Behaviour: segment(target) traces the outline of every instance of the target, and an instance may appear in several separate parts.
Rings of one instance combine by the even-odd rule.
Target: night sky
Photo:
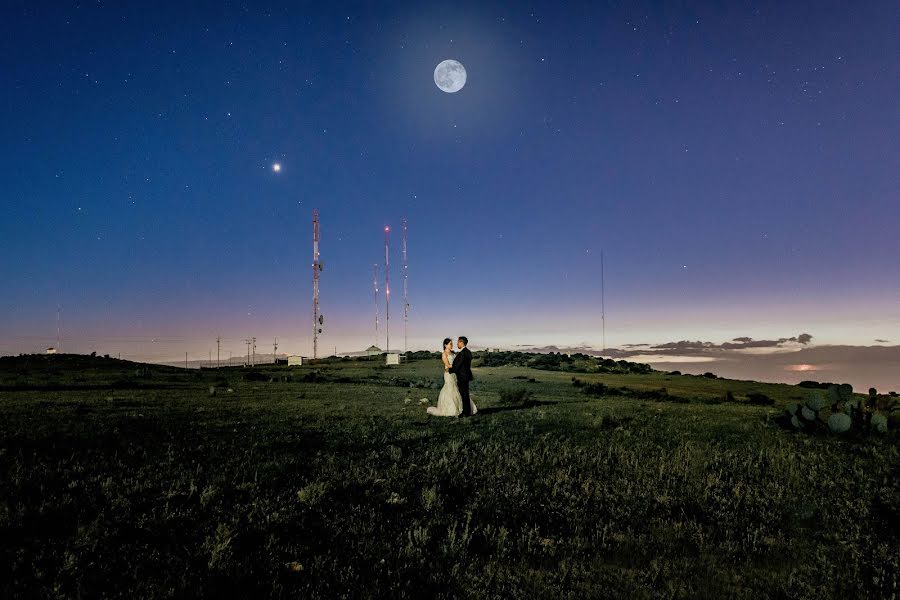
[[[400,3],[4,2],[0,11],[0,131],[0,353],[33,352],[56,344],[57,305],[62,307],[62,350],[107,353],[135,359],[206,358],[221,334],[223,352],[244,353],[243,337],[257,336],[259,352],[271,353],[271,338],[279,337],[279,352],[311,352],[311,219],[317,207],[321,222],[323,349],[355,352],[373,343],[372,267],[383,262],[384,226],[391,226],[391,346],[403,350],[399,219],[409,219],[410,348],[438,349],[443,336],[467,335],[475,346],[585,346],[601,348],[600,253],[605,253],[606,346],[686,340],[777,339],[809,332],[819,344],[870,345],[900,341],[900,211],[896,2],[873,2],[670,2]],[[447,57],[461,61],[469,75],[464,89],[451,95],[434,86],[433,68]]]

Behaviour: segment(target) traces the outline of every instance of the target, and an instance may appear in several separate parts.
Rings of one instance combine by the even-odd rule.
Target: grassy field
[[[409,387],[441,380],[438,360],[421,360],[388,369],[372,362],[338,361],[311,366],[189,371],[86,356],[0,358],[0,593],[5,597],[215,597],[732,598],[900,598],[900,454],[895,433],[863,439],[795,434],[774,424],[786,403],[806,398],[811,391],[800,387],[664,374],[576,374],[516,367],[478,367],[472,395],[482,414],[466,420],[428,418],[419,398],[437,399],[437,388]],[[632,390],[635,395],[590,396],[572,384],[572,378]],[[530,391],[530,401],[501,403],[501,392],[520,389]],[[774,398],[771,407],[747,403],[750,391]],[[665,387],[659,400],[640,397]]]

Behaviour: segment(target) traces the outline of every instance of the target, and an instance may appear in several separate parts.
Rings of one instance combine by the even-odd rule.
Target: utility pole
[[[313,229],[313,264],[312,262],[313,275],[313,359],[317,359],[318,340],[318,336],[322,331],[320,327],[324,321],[323,316],[319,314],[319,277],[322,270],[322,265],[319,258],[319,246],[320,232],[318,216],[318,210],[314,208]]]
[[[185,369],[188,369],[188,352],[185,352]]]
[[[57,312],[57,341],[56,350],[58,353],[62,353],[61,347],[60,334],[61,307],[58,303]]]
[[[403,284],[404,338],[404,352],[408,352],[408,316],[409,312],[408,293],[408,272],[407,249],[407,222],[406,218],[402,218],[401,222],[402,226],[402,256]]]
[[[257,338],[253,337],[251,338],[252,342],[253,358],[251,365],[251,366],[255,366],[255,357],[256,343],[256,339]]]
[[[230,367],[232,363],[232,351],[229,350],[228,366]]]
[[[386,314],[386,354],[390,351],[389,325],[390,313],[390,281],[389,258],[389,227],[385,226],[385,292]]]
[[[217,359],[216,368],[219,369],[220,367],[220,349],[221,337],[217,335],[216,343],[217,341]]]
[[[208,352],[208,366],[211,367],[211,348]]]
[[[277,338],[278,337],[274,338],[273,351],[273,364],[277,364],[277,351],[278,347],[277,342]]]
[[[378,266],[379,265],[375,264],[373,270],[374,275],[373,279],[374,293],[375,319],[375,339],[374,346],[378,348],[378,327],[379,317],[378,294]]]
[[[245,339],[244,342],[246,343],[247,347],[247,356],[245,365],[248,366],[250,365],[250,348],[251,340],[249,339]]]

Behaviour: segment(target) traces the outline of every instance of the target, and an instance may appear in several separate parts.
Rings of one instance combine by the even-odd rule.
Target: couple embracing
[[[473,378],[471,369],[472,353],[467,347],[468,339],[464,336],[460,336],[457,341],[458,354],[453,351],[452,338],[444,338],[443,343],[442,361],[444,365],[444,384],[439,395],[437,406],[427,408],[427,413],[434,416],[467,417],[476,414],[477,410],[469,395],[469,385]]]

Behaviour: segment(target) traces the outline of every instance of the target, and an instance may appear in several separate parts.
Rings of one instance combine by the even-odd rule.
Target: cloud
[[[875,339],[874,341],[877,343],[888,343],[891,341],[884,339]]]
[[[533,352],[561,351],[571,353],[581,353],[608,358],[650,363],[657,369],[699,374],[710,371],[727,378],[747,380],[795,383],[812,378],[823,382],[851,383],[858,391],[874,387],[880,391],[900,390],[900,345],[887,346],[811,345],[812,334],[801,334],[795,337],[772,340],[756,340],[744,337],[720,344],[710,342],[685,340],[641,347],[625,346],[608,349],[604,352],[595,349],[551,346],[528,349]]]
[[[694,354],[701,353],[706,354],[712,351],[721,350],[743,350],[765,348],[781,348],[790,343],[804,345],[808,345],[814,337],[810,334],[804,333],[797,336],[782,338],[775,340],[755,340],[750,337],[735,337],[732,341],[716,344],[712,342],[683,340],[675,342],[668,342],[650,346],[653,350],[683,354]]]

